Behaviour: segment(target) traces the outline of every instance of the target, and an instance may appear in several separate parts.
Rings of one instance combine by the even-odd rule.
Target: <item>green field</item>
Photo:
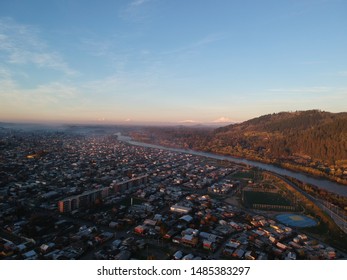
[[[290,201],[279,194],[275,193],[262,192],[244,191],[243,194],[244,204],[248,207],[252,207],[253,204],[262,204],[273,205],[290,206],[292,205]]]

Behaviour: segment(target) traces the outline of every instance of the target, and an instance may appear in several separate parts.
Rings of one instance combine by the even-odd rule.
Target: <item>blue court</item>
[[[286,214],[281,214],[276,216],[277,220],[286,225],[296,227],[312,227],[318,225],[318,222],[314,219],[304,215],[292,214],[288,214],[290,213]]]

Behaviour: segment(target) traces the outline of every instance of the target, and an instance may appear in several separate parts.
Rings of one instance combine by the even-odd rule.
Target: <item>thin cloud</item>
[[[132,2],[131,1],[130,6],[139,6],[151,1],[152,0],[136,0]]]
[[[81,93],[76,87],[66,85],[59,83],[42,84],[34,88],[28,89],[24,89],[10,79],[0,80],[0,119],[7,120],[25,120],[32,119],[61,120],[70,116],[74,116],[79,114],[83,110],[85,101],[81,97]]]
[[[2,80],[6,80],[11,78],[11,74],[9,70],[3,67],[0,67],[0,81]]]
[[[129,60],[132,56],[131,50],[125,50],[118,46],[117,47],[117,43],[112,40],[104,39],[99,38],[94,36],[94,38],[85,39],[81,40],[81,49],[89,55],[102,58],[107,59],[109,65],[119,73],[124,71]]]
[[[12,89],[16,87],[15,82],[12,77],[11,72],[5,68],[1,67],[0,68],[0,97],[9,95]]]
[[[190,52],[210,44],[221,40],[225,38],[225,35],[219,34],[209,34],[204,37],[196,41],[185,46],[163,52],[164,55],[168,55],[186,52]]]
[[[145,9],[145,8],[149,2],[151,2],[154,0],[135,0],[131,2],[125,7],[125,8],[121,10],[119,14],[120,18],[124,19],[125,20],[138,21],[142,21],[148,18],[149,17],[148,10],[149,9]]]
[[[101,40],[99,37],[97,40],[93,38],[94,39],[82,39],[81,42],[82,47],[83,51],[85,51],[90,55],[98,57],[109,56],[111,52],[111,48],[113,47],[110,41]]]
[[[62,72],[67,75],[75,75],[77,72],[71,68],[67,64],[58,52],[51,50],[49,46],[40,38],[38,29],[32,26],[20,24],[9,18],[2,18],[0,21],[0,52],[4,54],[6,63],[11,64],[33,64],[40,68],[47,68],[56,70]]]

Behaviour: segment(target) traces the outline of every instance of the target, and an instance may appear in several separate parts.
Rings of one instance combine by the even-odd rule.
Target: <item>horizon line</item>
[[[240,123],[244,121],[236,122],[238,121],[226,122],[196,122],[192,123],[186,122],[164,122],[146,121],[148,122],[134,121],[129,122],[124,121],[120,122],[120,121],[111,122],[85,121],[77,122],[79,121],[73,122],[74,121],[69,122],[57,121],[27,121],[23,120],[5,121],[0,120],[0,126],[5,124],[6,125],[26,125],[49,126],[173,126],[196,127],[202,126],[209,127],[213,127],[226,126],[232,124]]]

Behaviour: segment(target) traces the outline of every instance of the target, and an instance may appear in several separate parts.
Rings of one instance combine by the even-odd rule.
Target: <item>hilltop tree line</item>
[[[215,131],[214,139],[218,139],[223,144],[234,146],[240,145],[244,148],[259,153],[264,156],[274,158],[287,157],[293,155],[301,155],[332,164],[339,160],[343,160],[347,159],[347,113],[334,114],[316,111],[310,111],[290,113],[283,113],[264,116],[238,125],[230,126]]]

